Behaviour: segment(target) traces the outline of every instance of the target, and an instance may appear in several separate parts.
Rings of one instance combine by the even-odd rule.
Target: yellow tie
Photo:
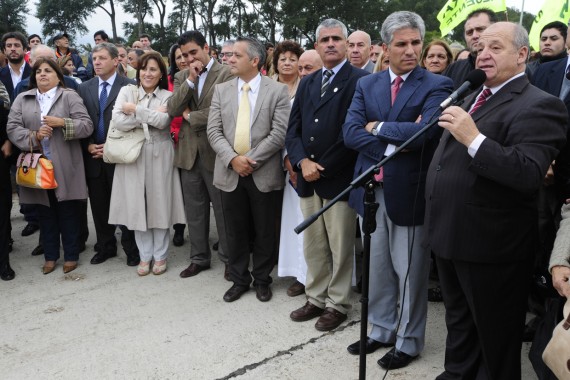
[[[242,93],[238,111],[236,126],[234,145],[234,149],[239,155],[243,155],[250,150],[250,105],[248,95],[250,88],[249,84],[245,83],[242,88]]]

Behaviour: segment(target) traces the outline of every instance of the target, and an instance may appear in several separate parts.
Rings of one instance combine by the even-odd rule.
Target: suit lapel
[[[559,64],[555,65],[552,69],[549,76],[547,76],[546,91],[551,94],[555,96],[559,96],[562,86],[564,80],[565,70],[567,59],[561,59]]]
[[[493,112],[493,110],[503,104],[512,100],[513,98],[513,93],[518,93],[522,92],[523,88],[529,83],[527,78],[524,76],[511,81],[502,88],[495,94],[493,95],[472,114],[472,119],[476,122],[483,117]],[[478,92],[475,96],[476,96],[480,93]]]
[[[371,74],[376,76],[376,84],[375,82],[373,97],[377,103],[378,107],[380,111],[380,118],[377,120],[388,120],[387,118],[390,113],[391,106],[390,89],[391,84],[390,81],[390,76],[388,70],[385,70],[377,74]]]
[[[406,80],[402,84],[395,101],[392,107],[388,116],[388,121],[395,121],[402,110],[419,86],[423,77],[424,73],[421,67],[417,66],[410,74]],[[391,84],[390,85],[390,94],[389,101],[391,104]]]
[[[326,92],[325,92],[324,96],[320,97],[320,86],[322,82],[322,69],[321,72],[321,83],[319,83],[318,96],[321,99],[316,108],[316,111],[323,106],[338,94],[342,92],[346,82],[348,80],[351,70],[351,66],[349,61],[347,60],[340,70],[335,75],[332,81],[329,85]]]
[[[98,77],[95,77],[90,83],[90,90],[87,92],[90,94],[90,98],[92,98],[88,101],[91,103],[90,107],[99,111],[99,94],[98,96],[99,81]]]
[[[235,127],[239,105],[238,100],[238,93],[239,93],[237,88],[238,78],[236,78],[230,81],[230,87],[227,92],[227,96],[229,96],[229,103],[233,120],[231,120],[231,124],[235,129]],[[223,110],[223,104],[222,107]]]
[[[321,85],[322,81],[322,70],[319,71],[310,77],[310,82],[307,87],[309,92],[309,97],[314,109],[316,109],[321,101],[320,92]]]
[[[108,96],[105,108],[106,110],[108,106],[114,102],[120,90],[123,86],[124,83],[122,79],[118,74],[108,95]]]
[[[213,64],[209,71],[203,86],[202,91],[199,98],[197,101],[198,106],[199,106],[212,86],[216,79],[218,74],[218,72],[220,69],[220,64],[219,64],[214,60]],[[198,88],[196,86],[196,91],[194,91],[194,95],[197,97],[198,92]]]
[[[265,76],[262,76],[259,90],[253,115],[251,124],[252,126],[255,122],[255,121],[259,114],[262,105],[266,97],[268,90],[267,88],[268,84]]]

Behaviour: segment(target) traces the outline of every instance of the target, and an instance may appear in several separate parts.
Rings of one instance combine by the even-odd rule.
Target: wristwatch
[[[372,135],[377,136],[379,131],[379,128],[378,128],[381,123],[379,120],[374,127],[373,127],[371,131]]]

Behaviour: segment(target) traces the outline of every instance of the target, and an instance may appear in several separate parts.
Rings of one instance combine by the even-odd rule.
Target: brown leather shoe
[[[327,307],[322,314],[315,324],[315,328],[320,331],[328,331],[332,330],[336,328],[343,322],[347,319],[347,315],[340,312],[333,308]]]
[[[287,290],[287,295],[291,297],[294,297],[305,293],[305,286],[301,283],[299,281],[295,281]]]
[[[320,316],[325,310],[318,307],[307,301],[304,306],[291,312],[290,317],[293,321],[300,322],[307,321],[316,317]]]
[[[48,274],[54,271],[56,266],[56,262],[54,261],[46,261],[43,266],[42,271],[44,275],[47,274]]]
[[[180,273],[180,277],[185,278],[191,277],[196,275],[200,273],[201,271],[206,270],[210,268],[210,266],[203,266],[193,263],[191,263],[188,267]]]
[[[224,279],[227,281],[231,282],[231,279],[229,266],[226,262],[225,266],[224,275]]]
[[[69,262],[65,262],[63,268],[63,273],[68,273],[74,270],[78,267],[78,263],[75,261],[71,261]]]

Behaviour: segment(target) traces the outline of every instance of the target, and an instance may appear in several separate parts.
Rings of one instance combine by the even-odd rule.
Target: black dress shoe
[[[219,241],[218,241],[214,243],[212,247],[213,250],[218,251],[219,247]]]
[[[441,288],[440,286],[435,286],[437,287],[428,289],[428,301],[431,302],[443,302],[443,298]]]
[[[390,347],[394,345],[393,343],[385,343],[377,341],[371,338],[367,337],[365,348],[366,354],[374,353],[377,349],[385,347]],[[347,349],[348,352],[353,355],[360,355],[360,340],[348,346]]]
[[[140,256],[138,255],[127,255],[127,265],[131,267],[137,266],[140,262]]]
[[[31,253],[32,256],[39,256],[44,254],[43,244],[42,246],[41,242],[37,247],[35,247]]]
[[[4,281],[9,281],[14,279],[15,277],[15,273],[8,263],[0,274],[0,279]]]
[[[95,254],[90,261],[91,264],[99,264],[104,262],[108,259],[114,257],[118,256],[117,255],[116,253],[110,254],[102,252],[99,252]]]
[[[191,263],[187,268],[180,273],[180,277],[185,278],[191,277],[196,275],[200,273],[201,271],[206,270],[210,268],[210,266],[203,266],[193,263]]]
[[[262,302],[266,302],[269,301],[272,297],[272,293],[270,288],[269,285],[257,285],[255,286],[256,290],[256,298]]]
[[[184,236],[183,232],[175,232],[173,239],[173,245],[178,247],[183,245],[184,243]]]
[[[405,367],[411,362],[419,356],[412,356],[398,350],[394,347],[380,359],[377,362],[382,368],[387,369],[397,369]]]
[[[39,226],[36,224],[34,224],[28,223],[24,229],[22,230],[21,235],[25,237],[26,236],[32,235],[34,233],[39,230]]]
[[[245,293],[249,290],[249,286],[242,286],[234,284],[224,295],[223,297],[224,301],[228,302],[232,302],[238,299]]]

